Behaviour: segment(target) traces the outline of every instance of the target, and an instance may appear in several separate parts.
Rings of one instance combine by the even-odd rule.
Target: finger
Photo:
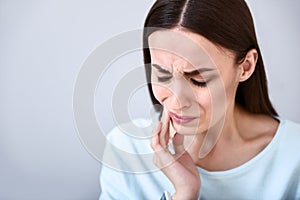
[[[173,138],[173,145],[175,152],[175,154],[181,154],[185,152],[184,143],[184,136],[180,134],[176,133]]]
[[[162,131],[160,129],[162,125],[162,123],[160,123],[160,127],[157,129],[158,133],[153,135],[151,143],[152,148],[154,151],[153,159],[153,163],[160,169],[161,169],[167,166],[171,163],[175,161],[175,160],[168,148],[164,148],[161,143],[160,140],[160,135]]]
[[[176,133],[174,137],[172,142],[174,147],[175,153],[176,157],[175,155],[176,160],[186,167],[186,169],[190,171],[192,173],[197,174],[197,172],[195,172],[195,165],[191,164],[191,165],[186,164],[189,163],[194,163],[193,159],[192,158],[189,154],[185,148],[184,143],[184,139],[185,139],[184,135],[183,135]]]
[[[186,164],[187,163],[183,164],[180,162],[179,162],[172,157],[172,158],[168,160],[168,163],[164,163],[164,165],[165,166],[161,167],[161,171],[169,178],[174,185],[174,186],[183,184],[186,180],[187,179],[191,180],[194,178],[190,177],[190,178],[188,177],[192,174],[194,176],[196,175],[192,173],[191,174],[189,170],[186,169],[190,167],[189,165],[187,168]],[[195,167],[193,163],[192,162],[193,167]]]
[[[162,148],[162,145],[161,148],[157,151],[154,152],[153,161],[153,162],[158,168],[162,170],[164,168],[174,162],[175,160],[173,156],[169,150],[167,149]]]
[[[170,134],[169,133],[170,118],[166,110],[165,112],[165,118],[163,124],[162,129],[160,133],[160,142],[163,147],[163,148],[167,148],[168,147],[169,137]]]
[[[183,187],[187,184],[186,179],[190,183],[194,181],[198,183],[200,180],[199,174],[197,170],[196,166],[189,154],[185,151],[184,152],[184,153],[175,157],[170,154],[165,154],[161,153],[159,158],[158,156],[158,163],[162,172],[169,178],[174,185],[175,187],[180,185]],[[162,157],[164,160],[164,162],[161,161]]]
[[[166,115],[167,118],[166,121],[167,119],[166,124],[167,128],[166,126],[167,130],[165,136],[165,138],[164,138],[167,145],[167,147],[170,141],[170,137],[171,135],[170,130],[171,120],[168,112]]]
[[[162,125],[162,122],[159,121],[155,129],[154,129],[151,141],[151,146],[154,151],[159,151],[163,148],[162,147],[160,143],[160,133]]]

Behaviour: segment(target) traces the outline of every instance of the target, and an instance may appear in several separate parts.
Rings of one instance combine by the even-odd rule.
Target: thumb
[[[173,138],[173,146],[176,154],[181,154],[185,152],[184,144],[183,140],[184,142],[184,136],[180,134],[176,133],[175,134]]]

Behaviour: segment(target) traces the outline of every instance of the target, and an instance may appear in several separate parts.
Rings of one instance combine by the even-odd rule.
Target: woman
[[[251,14],[244,0],[191,0],[183,1],[157,0],[151,9],[145,22],[144,41],[144,59],[150,94],[153,102],[163,107],[162,118],[153,132],[151,146],[154,152],[153,162],[162,171],[139,175],[118,173],[104,168],[101,176],[102,192],[101,199],[159,199],[165,189],[172,194],[172,199],[300,199],[300,157],[297,152],[300,139],[300,126],[289,121],[279,118],[268,97],[267,82],[262,57],[257,41]],[[109,179],[118,179],[120,184],[114,184]],[[168,147],[171,140],[172,147]]]

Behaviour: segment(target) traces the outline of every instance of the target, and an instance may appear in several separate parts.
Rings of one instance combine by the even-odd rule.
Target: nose
[[[190,85],[184,77],[178,77],[180,78],[175,78],[170,85],[169,89],[170,91],[165,103],[169,104],[168,105],[168,108],[174,111],[180,111],[189,108],[191,105],[191,101],[193,97],[192,89]]]

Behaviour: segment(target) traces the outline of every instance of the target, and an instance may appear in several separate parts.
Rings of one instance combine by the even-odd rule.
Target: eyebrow
[[[205,72],[213,71],[217,69],[209,68],[200,68],[195,70],[194,70],[190,72],[184,72],[184,75],[187,76],[193,76],[201,74]],[[159,70],[159,72],[166,74],[171,74],[171,72],[167,70],[156,64],[152,64],[152,66]]]
[[[156,68],[156,70],[157,68],[159,72],[166,74],[171,74],[171,72],[167,70],[156,64],[152,64],[152,66]]]
[[[184,72],[184,75],[189,76],[193,76],[201,74],[205,72],[215,71],[217,69],[209,68],[201,68],[194,70],[190,72]]]

